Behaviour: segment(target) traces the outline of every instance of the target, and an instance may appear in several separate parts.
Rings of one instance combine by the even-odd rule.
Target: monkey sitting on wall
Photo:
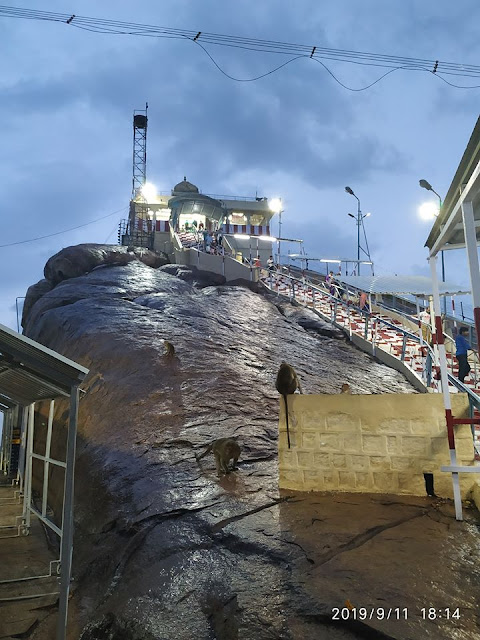
[[[343,383],[341,389],[341,394],[352,394],[352,392],[349,384],[347,383]]]
[[[212,442],[200,456],[196,456],[197,462],[209,453],[211,452],[215,455],[217,474],[219,477],[222,473],[227,474],[230,472],[229,465],[229,461],[233,460],[232,470],[235,470],[238,459],[241,453],[241,448],[237,442],[231,438],[221,438]]]
[[[289,424],[288,413],[288,408],[287,395],[292,394],[298,389],[299,393],[303,393],[301,387],[299,380],[294,368],[290,365],[284,362],[282,362],[279,369],[276,380],[276,390],[283,396],[285,404],[287,434],[288,448],[290,448]]]

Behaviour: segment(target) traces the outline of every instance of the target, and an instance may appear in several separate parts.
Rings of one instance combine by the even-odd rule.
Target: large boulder
[[[30,286],[27,290],[23,306],[21,324],[23,328],[25,328],[27,319],[33,306],[39,299],[53,288],[52,283],[45,279],[42,279],[35,284]]]
[[[125,265],[134,260],[138,260],[151,267],[156,268],[169,262],[168,257],[164,254],[158,254],[150,250],[138,247],[128,248],[124,246],[96,244],[92,243],[66,247],[50,258],[45,265],[44,272],[45,278],[54,286],[66,279],[74,278],[85,274],[100,266],[117,265]]]

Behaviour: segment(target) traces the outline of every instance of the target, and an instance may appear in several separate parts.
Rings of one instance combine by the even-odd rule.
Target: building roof
[[[187,181],[186,177],[185,175],[183,181],[179,183],[174,187],[172,191],[172,195],[176,194],[189,193],[199,193],[199,190],[197,186]]]
[[[475,221],[477,244],[480,240],[480,118],[479,116],[459,165],[446,196],[440,212],[435,221],[425,244],[429,248],[431,253],[435,254],[442,249],[457,248],[463,248],[465,244],[461,205],[463,201],[472,201]]]
[[[27,337],[23,336],[7,327],[0,325],[0,411],[2,406],[7,407],[13,403],[25,406],[41,400],[70,395],[72,386],[79,385],[88,373],[89,370],[56,352]]]
[[[366,292],[378,294],[385,294],[412,295],[422,297],[427,297],[433,295],[432,282],[431,278],[423,276],[363,276],[334,276],[335,280],[347,285]],[[446,282],[439,282],[440,295],[454,295],[465,294],[470,292],[469,288]]]

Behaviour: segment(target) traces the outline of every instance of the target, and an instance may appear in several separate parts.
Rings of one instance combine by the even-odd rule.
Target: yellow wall
[[[324,395],[295,395],[288,396],[291,449],[287,448],[284,402],[280,398],[279,443],[279,487],[307,491],[332,491],[373,492],[418,495],[426,495],[423,472],[433,472],[435,493],[443,497],[453,497],[451,475],[440,471],[440,466],[450,464],[442,394]],[[469,425],[459,425],[455,427],[457,458],[457,465],[473,465],[473,442]],[[466,394],[451,395],[454,417],[468,416],[468,400]],[[462,496],[466,497],[475,482],[475,474],[460,474]]]

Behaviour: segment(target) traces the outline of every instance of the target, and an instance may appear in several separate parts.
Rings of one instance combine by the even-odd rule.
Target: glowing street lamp
[[[281,218],[283,210],[283,204],[281,198],[274,198],[268,201],[270,210],[279,215],[279,231],[278,236],[277,255],[277,259],[278,269],[280,266],[280,249],[281,227]]]
[[[442,203],[441,196],[435,191],[427,180],[423,179],[422,179],[420,180],[419,181],[419,185],[427,190],[432,191],[439,199],[440,207],[441,209]]]
[[[279,198],[274,198],[270,200],[269,199],[268,203],[270,210],[274,212],[275,213],[280,213],[282,209],[282,200]]]
[[[361,248],[360,243],[360,227],[362,224],[365,238],[365,242],[367,251],[363,250],[370,261],[370,255],[366,236],[365,227],[363,226],[363,222],[364,218],[369,217],[372,213],[368,213],[363,216],[361,212],[360,200],[349,186],[345,186],[345,191],[357,199],[357,215],[355,216],[349,212],[348,215],[356,220],[357,226],[357,272],[360,276],[360,252]]]
[[[438,209],[432,202],[430,205],[432,210],[435,209],[436,211],[433,215],[433,217],[437,217],[440,213],[442,206],[442,200],[440,195],[436,192],[428,181],[424,179],[420,179],[419,182],[420,187],[433,192],[437,196],[439,200],[439,204]],[[444,256],[444,252],[445,251],[441,250],[442,279],[443,282],[445,282],[445,271]],[[425,205],[423,205],[419,208],[419,212],[422,218],[425,219],[422,214],[427,209],[423,209],[430,203],[425,203]],[[444,312],[446,315],[446,295],[443,299],[444,303]]]
[[[431,220],[438,216],[439,212],[438,208],[436,204],[432,202],[426,202],[420,205],[418,210],[420,217],[424,220]]]

